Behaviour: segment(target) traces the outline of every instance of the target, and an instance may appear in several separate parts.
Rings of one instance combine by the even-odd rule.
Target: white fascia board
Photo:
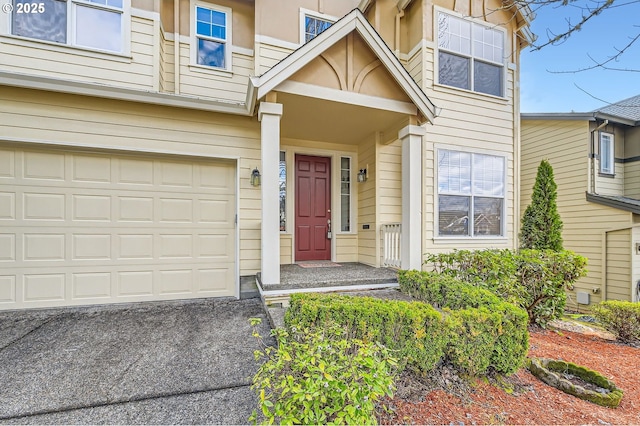
[[[425,117],[432,123],[435,117],[435,106],[426,96],[418,86],[412,78],[408,77],[407,72],[399,63],[395,57],[391,53],[386,45],[381,45],[379,41],[375,39],[373,35],[367,30],[362,22],[356,22],[356,28],[365,41],[381,60],[389,72],[393,75],[394,79],[398,82]]]
[[[418,111],[416,106],[413,103],[384,98],[352,92],[329,88],[292,81],[286,81],[275,87],[275,89],[280,92],[287,93],[331,101],[383,110],[405,114],[416,115]]]
[[[88,96],[126,101],[145,103],[166,106],[240,115],[251,115],[252,111],[247,108],[247,104],[212,100],[191,96],[169,94],[117,87],[84,82],[72,81],[46,77],[0,71],[0,85]]]

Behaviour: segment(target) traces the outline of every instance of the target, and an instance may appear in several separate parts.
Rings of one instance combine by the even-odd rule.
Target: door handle
[[[327,221],[327,239],[331,239],[332,237],[331,225],[331,221],[329,218]]]

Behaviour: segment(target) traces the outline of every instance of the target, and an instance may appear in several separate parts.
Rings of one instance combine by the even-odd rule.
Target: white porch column
[[[414,125],[408,125],[399,131],[398,136],[402,144],[402,214],[401,237],[401,269],[421,269],[422,259],[422,183],[422,138],[426,133],[425,128]]]
[[[283,111],[282,104],[266,102],[260,102],[258,114],[258,119],[261,123],[261,196],[262,200],[261,243],[261,278],[263,284],[280,284],[280,242],[279,219],[279,159],[280,137],[280,121]]]

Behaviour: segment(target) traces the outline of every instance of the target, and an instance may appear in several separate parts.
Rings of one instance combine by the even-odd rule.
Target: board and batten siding
[[[0,55],[0,69],[9,70],[13,72],[73,81],[97,83],[104,85],[153,91],[156,86],[154,56],[155,43],[154,30],[155,25],[154,20],[132,16],[131,21],[131,58],[93,52],[64,45],[59,46],[51,43],[42,43],[36,40],[32,41],[16,40],[9,38],[3,39]]]
[[[516,109],[513,102],[515,71],[507,68],[505,84],[505,98],[499,98],[435,84],[435,56],[437,52],[429,42],[421,48],[424,61],[422,88],[432,101],[441,111],[433,125],[427,126],[423,154],[423,228],[425,253],[445,252],[462,247],[469,249],[498,248],[514,248],[517,244],[517,231],[515,227],[514,197],[518,194],[514,172],[514,156]],[[436,221],[437,177],[436,152],[438,148],[490,154],[504,157],[506,161],[505,220],[505,237],[487,239],[477,238],[462,238],[450,239],[437,237]]]
[[[260,270],[260,233],[261,213],[260,188],[251,186],[250,181],[251,170],[260,162],[260,140],[259,123],[250,118],[191,110],[171,108],[87,97],[5,87],[0,93],[0,134],[4,141],[20,143],[37,142],[33,145],[41,147],[51,144],[119,152],[132,151],[208,157],[239,158],[239,178],[240,275],[252,275]]]
[[[631,243],[632,228],[622,229],[623,230],[610,231],[606,233],[606,267],[607,283],[606,296],[608,300],[631,300],[632,257]]]
[[[575,301],[575,291],[591,292],[591,304],[599,302],[603,291],[603,241],[605,231],[630,225],[631,213],[586,201],[586,192],[589,186],[589,123],[585,121],[541,120],[522,120],[521,201],[521,216],[530,202],[538,166],[543,159],[547,159],[554,170],[554,176],[558,189],[557,206],[564,225],[562,234],[565,248],[588,258],[588,274],[576,282],[574,291],[568,291],[569,298],[567,304],[569,308],[575,309],[579,308]],[[601,293],[593,294],[593,288],[599,288]]]

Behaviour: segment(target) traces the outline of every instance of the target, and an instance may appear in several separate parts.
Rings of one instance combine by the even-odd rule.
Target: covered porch
[[[385,266],[409,269],[422,267],[422,173],[424,124],[435,118],[435,107],[357,9],[304,45],[261,76],[252,80],[258,102],[258,119],[261,125],[261,269],[258,275],[258,283],[263,292],[301,291],[312,289],[364,285],[396,285],[395,274]],[[329,262],[340,266],[304,266],[314,262]]]

